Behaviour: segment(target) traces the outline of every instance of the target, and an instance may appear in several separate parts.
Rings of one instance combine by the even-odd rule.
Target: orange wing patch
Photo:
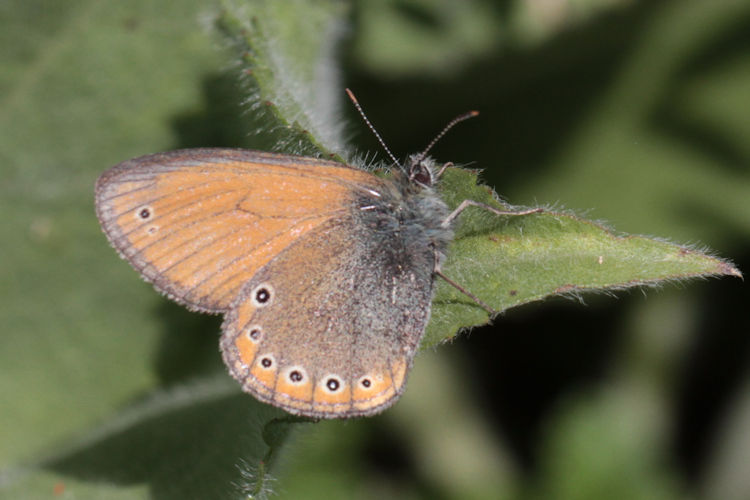
[[[339,385],[335,390],[331,390],[328,386],[331,379],[325,375],[317,384],[314,390],[312,397],[313,409],[318,412],[325,413],[345,413],[351,406],[352,396],[351,386],[344,381],[338,380]]]
[[[243,373],[254,361],[258,351],[258,342],[253,339],[252,335],[255,330],[250,329],[250,330],[238,336],[235,341],[235,346],[239,355],[239,358],[242,363],[237,371],[239,373]]]
[[[311,407],[314,381],[308,375],[302,367],[293,366],[284,370],[277,382],[274,400],[279,404],[299,410],[309,410]]]
[[[272,355],[264,353],[256,358],[255,362],[250,368],[250,373],[246,380],[246,385],[252,385],[255,391],[254,393],[262,400],[267,401],[272,401],[278,376],[278,363]]]
[[[407,364],[406,360],[398,360],[391,369],[389,373],[379,373],[375,375],[365,375],[358,380],[353,387],[352,396],[352,406],[354,410],[367,412],[385,404],[400,393],[404,385],[407,371]]]
[[[122,163],[104,174],[97,183],[97,211],[103,228],[115,248],[158,289],[177,301],[195,309],[210,312],[225,312],[245,282],[274,256],[309,231],[338,214],[351,210],[355,193],[367,193],[377,197],[378,179],[365,172],[330,162],[239,150],[190,150],[151,155]]]

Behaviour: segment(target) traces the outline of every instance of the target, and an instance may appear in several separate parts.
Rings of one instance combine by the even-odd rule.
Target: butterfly
[[[434,187],[448,163],[439,169],[426,153],[454,124],[476,115],[474,111],[452,120],[421,154],[414,155],[387,178],[330,160],[239,149],[187,149],[149,155],[122,162],[102,174],[95,185],[96,211],[103,230],[115,250],[161,293],[192,310],[224,315],[220,348],[229,373],[255,398],[295,414],[317,418],[341,418],[373,415],[392,405],[403,392],[411,366],[429,319],[435,278],[442,277],[491,313],[493,309],[442,273],[441,268],[457,216],[472,204],[504,216],[536,212],[506,212],[468,199],[451,211]],[[346,91],[393,161],[398,164],[366,117],[350,90]]]

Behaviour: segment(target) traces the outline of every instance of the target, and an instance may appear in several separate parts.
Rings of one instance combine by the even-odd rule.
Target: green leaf
[[[741,277],[741,273],[730,263],[694,248],[673,244],[660,239],[640,236],[617,235],[609,228],[569,213],[550,210],[535,214],[512,216],[497,216],[479,207],[471,207],[460,215],[456,237],[444,266],[444,274],[498,311],[504,310],[555,295],[579,297],[582,292],[621,290],[636,286],[653,285],[699,277],[727,275]],[[455,288],[438,279],[438,288],[433,304],[433,313],[423,344],[425,348],[454,336],[459,329],[485,323],[490,318],[481,306]],[[454,208],[466,199],[496,206],[500,210],[520,210],[498,202],[489,188],[477,184],[477,175],[471,171],[452,168],[447,170],[441,183],[441,190],[448,204]]]
[[[311,2],[304,0],[283,1],[259,0],[244,3],[226,0],[220,15],[216,18],[216,27],[230,43],[237,57],[248,95],[246,101],[258,126],[257,134],[274,139],[273,149],[301,155],[330,157],[341,161],[347,150],[342,135],[343,126],[338,113],[342,92],[332,51],[343,32],[342,17],[346,10],[346,4],[333,0],[322,0]]]

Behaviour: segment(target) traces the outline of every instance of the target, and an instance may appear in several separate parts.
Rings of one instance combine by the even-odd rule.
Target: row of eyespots
[[[252,305],[256,308],[260,308],[268,306],[271,302],[273,297],[273,288],[268,284],[264,283],[255,287],[251,292],[250,297]],[[252,342],[256,344],[260,342],[263,337],[262,327],[259,325],[253,325],[246,329],[246,337]],[[272,364],[261,363],[265,368],[269,368]]]
[[[273,289],[269,284],[265,283],[254,288],[250,295],[253,305],[258,308],[267,306],[271,303],[273,296]],[[325,386],[331,393],[335,393],[342,389],[344,385],[340,377],[333,375],[326,377]],[[304,382],[306,377],[304,370],[295,368],[288,372],[289,381],[295,384],[299,384]],[[257,343],[261,340],[263,335],[262,328],[258,325],[252,325],[247,332],[247,336],[252,342]],[[274,364],[274,358],[270,355],[264,355],[260,360],[261,366],[266,369],[272,368]],[[366,376],[360,379],[359,384],[366,389],[372,387],[372,382],[370,378]]]
[[[292,367],[286,375],[291,383],[296,384],[301,384],[305,382],[307,377],[305,370],[300,367]],[[336,375],[328,375],[325,379],[325,386],[328,391],[334,394],[343,388],[344,384],[341,378]],[[272,355],[267,354],[260,357],[259,362],[262,368],[267,370],[273,368],[275,364],[275,360]],[[358,381],[362,388],[369,389],[372,385],[372,379],[368,376],[364,376]],[[259,327],[252,327],[248,334],[249,338],[253,338],[253,333],[257,331],[260,336],[260,331]]]

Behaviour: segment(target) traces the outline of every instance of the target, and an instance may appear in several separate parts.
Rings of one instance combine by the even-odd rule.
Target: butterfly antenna
[[[434,138],[417,158],[417,163],[422,161],[435,144],[452,128],[459,123],[468,119],[475,117],[479,115],[479,111],[470,111],[457,117],[450,121],[438,135]]]
[[[400,165],[400,163],[393,154],[387,146],[382,138],[366,116],[361,106],[350,89],[346,88],[345,90],[348,96],[363,119],[368,127],[372,132],[375,136],[377,140],[390,158],[396,165]]]

